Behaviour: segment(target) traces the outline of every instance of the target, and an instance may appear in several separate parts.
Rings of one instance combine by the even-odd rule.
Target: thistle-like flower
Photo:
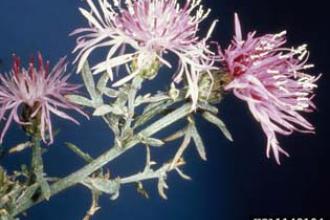
[[[27,69],[21,68],[20,65],[20,59],[14,55],[12,71],[8,74],[0,75],[0,121],[6,121],[5,125],[1,133],[0,140],[1,143],[10,125],[13,121],[24,126],[28,126],[32,124],[33,121],[37,123],[37,129],[43,142],[51,144],[53,141],[53,136],[51,114],[53,114],[78,124],[79,122],[61,110],[59,109],[74,110],[86,116],[86,114],[77,106],[69,102],[64,96],[68,94],[75,93],[80,86],[71,84],[67,82],[69,75],[64,75],[66,67],[65,58],[60,59],[60,60],[50,72],[49,69],[49,63],[44,64],[41,54],[39,52],[38,57],[38,68],[35,67],[33,60],[31,60]],[[8,111],[8,117],[6,115]]]
[[[237,13],[235,16],[235,30],[236,34],[230,46],[224,51],[220,51],[220,56],[225,69],[233,80],[226,86],[226,90],[232,90],[237,97],[247,102],[250,110],[255,118],[261,125],[264,132],[267,137],[267,158],[272,150],[278,164],[280,164],[279,155],[281,153],[287,156],[289,154],[280,147],[276,134],[289,135],[296,131],[310,133],[314,133],[314,127],[302,116],[300,112],[309,112],[314,111],[315,107],[312,101],[314,89],[317,87],[316,82],[320,76],[314,76],[304,73],[306,69],[313,67],[313,65],[307,65],[308,56],[308,52],[305,45],[295,48],[286,48],[283,46],[286,42],[286,32],[275,34],[268,34],[263,36],[257,37],[255,32],[249,33],[246,40],[242,39],[241,27]]]
[[[134,61],[137,67],[129,73],[129,75],[114,83],[113,86],[118,86],[130,80],[142,71],[147,69],[155,63],[159,63],[171,67],[171,65],[163,55],[170,52],[177,56],[178,60],[178,68],[175,75],[174,80],[177,83],[181,82],[184,77],[188,84],[188,94],[192,99],[195,105],[198,98],[198,78],[202,72],[209,72],[214,69],[214,54],[210,51],[207,42],[214,28],[216,22],[213,22],[205,38],[201,39],[197,36],[199,25],[209,14],[210,10],[205,11],[200,4],[201,0],[187,0],[182,8],[176,0],[126,0],[124,4],[122,0],[117,0],[112,4],[105,0],[98,0],[99,10],[97,5],[91,0],[87,0],[90,8],[90,12],[80,8],[81,13],[86,17],[89,22],[90,27],[75,30],[72,34],[82,34],[77,40],[77,45],[74,52],[79,51],[75,61],[78,62],[78,72],[80,72],[84,64],[89,56],[95,49],[105,47],[109,49],[105,60],[97,64],[92,66],[93,73],[95,74],[107,71],[111,80],[113,79],[113,69]]]

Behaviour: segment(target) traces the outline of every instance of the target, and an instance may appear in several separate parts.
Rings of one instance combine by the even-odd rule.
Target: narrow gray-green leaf
[[[87,90],[93,100],[96,100],[97,98],[97,92],[96,94],[95,84],[92,73],[89,66],[88,62],[86,62],[83,67],[82,72],[82,77],[85,84]]]
[[[193,125],[191,125],[190,128],[190,134],[193,139],[196,146],[198,152],[200,156],[203,160],[207,160],[205,147],[203,142],[198,132],[197,128]]]
[[[114,98],[118,96],[119,94],[120,93],[116,90],[106,87],[105,87],[102,92],[103,92],[103,94],[111,98]]]
[[[114,105],[112,107],[112,113],[118,115],[126,115],[128,110],[127,111],[127,107],[124,106]]]
[[[87,90],[90,95],[93,102],[94,106],[99,106],[103,104],[103,101],[101,93],[97,91],[95,87],[95,83],[92,72],[91,71],[88,62],[86,62],[82,70],[82,76],[85,86]]]
[[[71,143],[67,142],[65,144],[69,149],[75,153],[84,160],[89,163],[93,161],[93,159],[89,154],[84,152],[77,146]]]
[[[142,105],[140,104],[149,103],[159,103],[159,102],[168,100],[171,98],[168,95],[158,94],[154,96],[150,96],[152,95],[149,93],[146,95],[142,96],[138,96],[135,101],[135,105],[136,107]]]
[[[181,170],[177,167],[176,169],[175,167],[175,169],[181,178],[185,179],[186,180],[192,180],[192,178],[186,174]]]
[[[93,107],[94,105],[93,106],[93,101],[88,99],[88,98],[82,96],[76,95],[66,95],[65,97],[71,102],[75,104],[81,105],[82,106]]]
[[[109,80],[109,75],[106,71],[105,73],[103,73],[99,80],[98,79],[97,85],[96,87],[98,91],[102,94],[104,94],[104,91]]]
[[[143,138],[142,143],[147,145],[155,147],[159,147],[164,145],[164,142],[162,140],[154,138]]]
[[[26,143],[22,143],[17,145],[13,147],[9,150],[9,153],[15,153],[20,152],[32,146],[32,143],[30,142],[24,142]]]
[[[203,110],[210,112],[214,114],[218,114],[219,111],[218,108],[215,107],[206,102],[199,102],[198,105],[198,107],[202,109]]]
[[[146,106],[143,111],[143,113],[150,112],[148,111],[153,111],[155,109],[159,108],[159,107],[171,102],[167,101],[164,100],[156,103],[151,103]]]
[[[233,141],[232,135],[231,134],[227,128],[225,124],[221,119],[214,115],[208,112],[204,112],[203,115],[204,118],[211,123],[212,123],[218,127],[222,132],[227,139],[231,141]]]
[[[167,200],[167,195],[166,197],[165,189],[168,189],[168,186],[165,181],[165,177],[160,177],[158,181],[157,187],[158,189],[159,195],[165,200]]]
[[[93,113],[94,116],[103,116],[109,113],[113,112],[113,108],[109,105],[101,105],[100,107],[96,108],[96,109]]]
[[[174,168],[177,164],[180,159],[181,159],[184,152],[187,148],[191,141],[191,130],[189,129],[185,132],[184,133],[185,135],[181,145],[180,146],[173,159],[172,160],[170,168]]]
[[[169,142],[174,141],[182,137],[186,134],[185,129],[183,129],[178,131],[177,131],[169,136],[162,139],[166,142]]]

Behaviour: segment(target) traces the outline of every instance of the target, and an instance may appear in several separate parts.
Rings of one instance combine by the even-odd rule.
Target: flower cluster
[[[216,23],[212,23],[205,38],[199,38],[198,33],[200,24],[209,14],[210,10],[205,10],[201,5],[201,0],[188,0],[181,6],[177,0],[117,0],[112,3],[107,0],[99,0],[97,5],[91,0],[86,0],[91,10],[79,9],[89,23],[89,27],[76,29],[72,34],[79,34],[74,52],[77,52],[78,72],[82,70],[84,64],[95,49],[106,48],[109,52],[104,60],[92,66],[93,74],[107,72],[112,81],[114,77],[113,70],[130,65],[131,69],[126,67],[128,74],[115,82],[112,86],[119,86],[127,82],[139,74],[148,73],[147,78],[153,78],[161,65],[172,67],[165,54],[170,53],[177,57],[178,63],[173,79],[175,83],[187,82],[187,97],[191,98],[194,110],[196,109],[198,100],[212,100],[210,96],[216,96],[214,101],[219,100],[220,95],[212,92],[213,87],[222,92],[225,82],[225,90],[232,91],[239,98],[247,102],[252,114],[261,125],[268,139],[267,148],[267,156],[269,157],[272,150],[278,164],[280,152],[288,156],[288,153],[281,148],[277,138],[277,134],[289,135],[296,131],[314,133],[314,127],[300,113],[313,111],[315,107],[312,101],[314,90],[317,86],[316,82],[320,76],[311,76],[304,71],[314,65],[307,64],[309,54],[305,45],[295,48],[285,48],[286,32],[256,36],[256,32],[248,33],[247,38],[243,39],[240,23],[236,13],[235,18],[235,36],[230,46],[225,50],[219,49],[219,55],[213,53],[208,42]],[[213,73],[223,73],[228,72],[217,79]],[[223,65],[219,68],[218,60]]]
[[[205,10],[200,4],[201,0],[187,0],[183,6],[180,6],[177,0],[127,0],[124,4],[122,0],[113,1],[113,5],[107,0],[98,0],[98,6],[91,0],[87,0],[90,10],[80,9],[81,13],[86,17],[89,22],[89,27],[75,30],[72,34],[81,34],[77,40],[77,45],[74,52],[78,52],[76,59],[79,73],[87,59],[94,50],[98,48],[109,48],[107,56],[105,60],[97,64],[92,66],[93,73],[95,74],[107,71],[111,79],[113,79],[113,69],[128,64],[134,60],[138,67],[134,70],[130,71],[129,75],[114,83],[113,86],[118,86],[128,81],[133,78],[142,71],[157,62],[169,67],[173,66],[165,59],[164,54],[170,52],[178,58],[178,67],[174,79],[175,83],[180,83],[184,78],[188,84],[188,96],[190,96],[195,107],[198,99],[198,79],[201,73],[207,72],[216,69],[214,65],[214,53],[210,51],[207,42],[215,26],[215,21],[211,26],[208,33],[205,38],[199,38],[197,34],[199,29],[199,25],[209,14],[210,10]]]
[[[71,93],[75,93],[80,86],[71,84],[67,82],[69,75],[64,75],[66,67],[65,58],[60,59],[60,60],[50,72],[49,69],[49,62],[45,64],[40,53],[38,55],[38,67],[35,67],[33,59],[31,60],[27,69],[20,67],[20,59],[14,55],[13,66],[11,72],[7,74],[0,75],[0,121],[6,120],[6,123],[1,133],[0,140],[1,143],[11,123],[14,121],[19,124],[23,125],[27,125],[31,124],[32,119],[37,119],[40,135],[43,141],[50,144],[53,142],[53,138],[51,114],[53,114],[65,119],[72,121],[77,124],[80,124],[76,120],[61,110],[60,109],[68,110],[69,109],[74,110],[84,115],[86,114],[77,106],[66,100],[64,96]],[[7,116],[5,115],[9,112]]]
[[[280,163],[279,156],[280,152],[288,156],[288,153],[280,147],[276,134],[289,135],[294,131],[313,133],[315,128],[303,117],[300,112],[311,112],[315,107],[311,100],[313,97],[313,90],[317,87],[316,82],[320,76],[313,76],[305,73],[305,70],[313,66],[307,64],[308,56],[308,52],[305,44],[297,48],[284,48],[286,41],[285,32],[277,34],[268,34],[263,36],[257,37],[255,32],[249,33],[246,39],[243,39],[239,20],[237,14],[235,16],[235,36],[230,46],[224,51],[220,50],[220,55],[222,63],[225,69],[229,73],[232,80],[226,87],[226,90],[231,90],[239,98],[247,102],[250,110],[257,121],[261,124],[262,128],[268,139],[267,148],[267,156],[269,157],[272,150],[277,162]]]

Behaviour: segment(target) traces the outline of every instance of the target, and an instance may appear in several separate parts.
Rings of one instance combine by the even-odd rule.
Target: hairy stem
[[[141,136],[145,137],[149,137],[177,121],[183,118],[191,113],[191,104],[187,103],[179,108],[158,120],[144,129],[136,135],[129,139],[123,147],[119,147],[115,145],[110,149],[87,165],[83,167],[77,171],[67,176],[56,182],[50,186],[50,194],[54,195],[70,187],[80,183],[90,175],[104,166],[111,161],[115,159],[128,150],[139,144]],[[13,217],[21,213],[45,199],[44,197],[40,197],[34,201],[35,200],[27,200],[24,204],[19,204],[16,210],[12,214]],[[33,185],[29,187],[33,187]]]
[[[162,175],[173,170],[173,169],[170,168],[170,164],[167,164],[156,170],[149,170],[144,172],[138,173],[134,175],[120,179],[120,184],[126,184],[135,183],[143,181],[152,179],[156,179],[160,177]]]
[[[41,142],[40,138],[36,136],[32,136],[32,159],[31,164],[33,175],[35,176],[35,180],[40,187],[43,197],[48,201],[51,195],[50,188],[47,182],[44,177],[44,168],[42,156],[42,150],[40,142]]]

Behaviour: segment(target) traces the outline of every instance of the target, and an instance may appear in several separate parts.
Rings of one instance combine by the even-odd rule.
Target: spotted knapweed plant
[[[229,141],[233,141],[232,136],[219,116],[218,106],[225,95],[232,92],[235,96],[247,103],[250,111],[261,127],[267,140],[267,157],[273,156],[280,165],[280,154],[290,155],[280,146],[277,135],[290,135],[295,131],[309,133],[314,133],[314,126],[303,117],[302,112],[312,112],[315,108],[312,99],[320,75],[311,75],[306,72],[314,66],[308,63],[309,54],[306,45],[295,47],[286,46],[286,32],[274,34],[259,35],[254,31],[243,35],[238,15],[235,13],[235,33],[229,46],[225,49],[215,40],[210,40],[217,21],[209,22],[205,21],[211,11],[201,6],[201,0],[187,0],[180,3],[176,0],[87,0],[86,7],[79,9],[87,21],[85,26],[72,31],[72,35],[78,39],[73,52],[76,58],[73,62],[77,67],[77,73],[81,76],[85,89],[78,91],[81,86],[69,83],[69,75],[66,70],[67,62],[64,57],[53,67],[38,54],[36,63],[33,59],[24,67],[17,55],[14,56],[12,69],[7,73],[0,74],[0,100],[1,144],[10,130],[10,124],[18,123],[26,134],[27,141],[7,149],[6,155],[32,148],[30,168],[22,165],[22,169],[11,174],[0,166],[0,220],[16,219],[31,207],[50,198],[60,192],[79,184],[86,186],[92,192],[92,203],[84,218],[88,220],[100,209],[98,201],[102,195],[110,195],[113,200],[118,198],[122,187],[126,184],[136,184],[138,192],[147,197],[147,193],[143,186],[143,181],[153,179],[157,181],[157,188],[161,197],[166,199],[167,177],[169,172],[176,172],[184,179],[191,179],[183,171],[185,150],[191,145],[195,146],[201,159],[207,160],[205,146],[197,128],[197,115],[215,125]],[[77,112],[92,120],[94,117],[101,118],[113,134],[112,147],[95,159],[72,142],[65,145],[86,162],[85,166],[64,177],[53,177],[44,170],[43,159],[44,150],[54,142],[56,128],[52,124],[53,117],[59,117],[80,124],[70,115],[72,111]],[[143,170],[131,176],[125,177],[110,176],[106,167],[109,163],[137,145],[146,146],[146,162]],[[150,148],[164,146],[179,139],[183,140],[176,152],[166,163],[159,165],[152,158]],[[171,74],[172,81],[168,85],[164,84],[156,92],[143,90],[144,85],[157,82],[159,74]],[[156,138],[155,134],[180,121],[182,126],[169,137]],[[200,35],[201,24],[209,26],[204,35]],[[90,59],[91,56],[100,58],[102,60]],[[102,56],[100,50],[107,53]]]

